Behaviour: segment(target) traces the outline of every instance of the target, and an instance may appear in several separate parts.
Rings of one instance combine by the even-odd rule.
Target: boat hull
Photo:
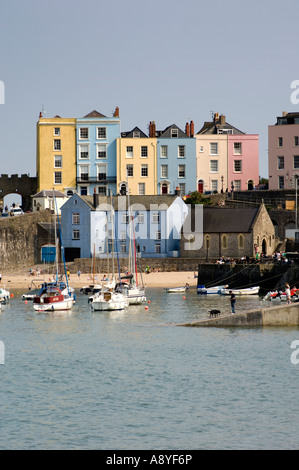
[[[221,289],[225,289],[229,286],[225,285],[221,285],[223,286],[215,286],[207,288],[206,288],[203,286],[197,288],[197,293],[200,294],[213,294],[211,295],[221,294]]]
[[[221,289],[220,291],[221,295],[230,295],[231,292],[236,295],[258,295],[259,293],[260,288],[261,287],[257,286],[252,288],[236,289]]]

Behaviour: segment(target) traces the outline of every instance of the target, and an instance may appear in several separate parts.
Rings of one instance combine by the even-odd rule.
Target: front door
[[[203,193],[203,189],[204,185],[203,187],[203,181],[199,181],[198,184],[198,191],[199,193]]]

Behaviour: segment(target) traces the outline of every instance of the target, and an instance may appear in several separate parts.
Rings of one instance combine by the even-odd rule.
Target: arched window
[[[240,249],[243,249],[244,247],[244,237],[241,233],[238,237],[238,245]]]
[[[222,247],[223,249],[227,249],[227,237],[226,235],[222,235]]]

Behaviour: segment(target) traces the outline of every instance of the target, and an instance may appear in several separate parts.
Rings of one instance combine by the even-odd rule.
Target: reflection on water
[[[116,312],[92,312],[86,296],[77,293],[77,302],[71,312],[42,313],[33,311],[32,303],[25,304],[20,298],[22,291],[0,312],[0,338],[5,344],[5,365],[0,365],[1,383],[0,390],[1,410],[0,449],[239,449],[298,448],[297,423],[299,417],[297,398],[299,366],[291,365],[291,341],[299,338],[299,331],[295,328],[176,328],[176,324],[206,318],[213,307],[224,313],[231,310],[228,296],[199,296],[194,288],[182,294],[167,294],[164,289],[147,289],[147,303]],[[261,298],[237,298],[236,312],[261,306]]]

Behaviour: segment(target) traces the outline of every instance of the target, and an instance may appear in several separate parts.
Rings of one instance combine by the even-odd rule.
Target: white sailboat
[[[103,311],[124,310],[129,304],[127,296],[125,292],[117,292],[115,289],[116,283],[114,273],[114,238],[115,234],[114,229],[114,211],[112,201],[112,195],[111,197],[111,208],[112,212],[111,216],[112,228],[112,280],[103,285],[100,291],[89,297],[89,301],[91,305],[92,310],[97,311]]]

